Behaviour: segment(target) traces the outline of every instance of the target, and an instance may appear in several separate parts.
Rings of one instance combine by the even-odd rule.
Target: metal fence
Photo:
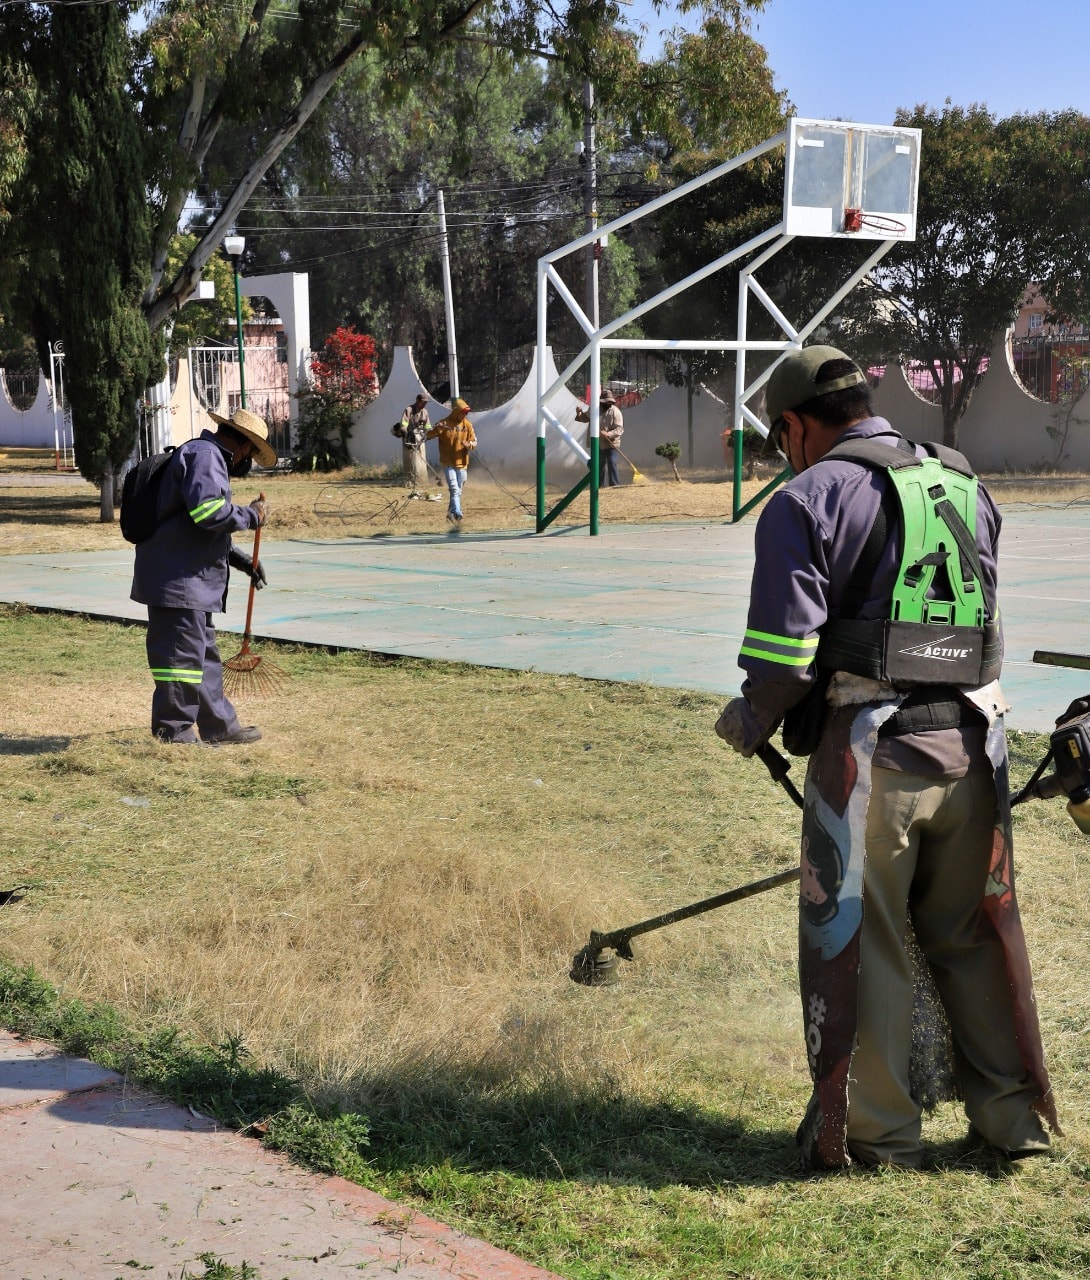
[[[16,411],[25,412],[32,408],[37,398],[41,376],[37,367],[31,372],[25,372],[0,368],[0,376],[3,380],[9,402]]]
[[[287,364],[280,358],[278,346],[264,345],[246,346],[244,367],[247,408],[262,417],[269,427],[270,441],[282,457],[291,453],[290,398]],[[195,429],[198,407],[227,418],[240,406],[242,400],[237,348],[227,347],[189,347],[189,363],[193,394],[193,425]]]
[[[1011,339],[1013,367],[1025,390],[1037,399],[1050,404],[1070,403],[1082,396],[1090,385],[1090,338],[1083,335],[1036,334]]]

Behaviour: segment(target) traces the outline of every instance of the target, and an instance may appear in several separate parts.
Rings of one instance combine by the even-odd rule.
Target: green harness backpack
[[[997,618],[992,618],[984,591],[976,537],[978,481],[965,457],[956,451],[937,444],[925,444],[929,457],[918,458],[907,443],[901,448],[874,441],[851,441],[834,447],[825,458],[854,461],[886,473],[891,482],[847,587],[844,616],[831,620],[823,629],[816,659],[820,667],[890,681],[900,688],[924,685],[978,686],[998,677],[1001,662],[1001,643]],[[895,518],[902,550],[888,618],[865,621],[852,616],[859,608],[892,532]]]

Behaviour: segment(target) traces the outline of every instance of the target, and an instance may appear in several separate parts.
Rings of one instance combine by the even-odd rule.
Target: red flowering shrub
[[[310,362],[310,384],[299,393],[301,409],[294,466],[298,469],[327,471],[346,467],[351,461],[347,444],[352,428],[352,414],[374,399],[379,391],[373,337],[341,326],[327,338]]]
[[[340,327],[327,338],[318,352],[311,359],[311,376],[315,393],[357,411],[375,398],[379,390],[375,358],[376,350],[373,338],[367,334],[361,334],[350,328]]]

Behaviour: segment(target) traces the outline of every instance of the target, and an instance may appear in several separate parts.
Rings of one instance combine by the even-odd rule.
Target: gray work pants
[[[1047,1132],[1029,1105],[1034,1095],[1019,1054],[1002,944],[983,914],[996,818],[996,798],[990,769],[976,769],[958,780],[938,781],[875,766],[867,822],[856,1050],[852,1058],[848,1088],[847,1136],[850,1153],[867,1163],[919,1164],[921,1111],[909,1094],[909,1063],[912,1031],[913,973],[905,942],[910,913],[919,944],[928,961],[951,1026],[957,1069],[968,1118],[982,1138],[999,1148],[1017,1153],[1048,1146]]]

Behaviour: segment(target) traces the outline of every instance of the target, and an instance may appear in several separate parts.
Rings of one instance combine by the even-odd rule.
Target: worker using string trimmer
[[[715,729],[743,757],[763,746],[781,723],[787,749],[809,757],[802,821],[799,966],[806,1045],[814,1088],[797,1137],[807,1170],[863,1165],[920,1166],[922,1106],[952,1094],[940,1069],[918,1070],[921,1053],[946,1044],[934,1017],[913,1029],[914,1004],[936,988],[952,1039],[954,1075],[971,1126],[969,1139],[1016,1158],[1047,1150],[1058,1124],[1040,1038],[1029,965],[1014,889],[1003,696],[998,685],[1002,649],[996,600],[999,512],[961,454],[938,445],[914,446],[874,413],[865,374],[834,347],[817,346],[789,352],[774,369],[766,389],[771,436],[797,474],[769,500],[758,522],[748,622],[738,662],[746,673],[740,697],[728,702]]]
[[[154,682],[151,723],[152,733],[165,742],[183,744],[202,742],[215,745],[254,742],[262,736],[257,726],[243,726],[223,689],[223,672],[211,616],[225,609],[229,564],[247,574],[256,585],[265,585],[265,571],[244,552],[232,546],[231,533],[261,527],[269,511],[263,497],[245,507],[233,504],[230,479],[247,475],[254,461],[267,469],[276,465],[277,453],[269,442],[267,425],[258,415],[239,407],[229,419],[211,414],[218,426],[174,450],[159,474],[154,531],[137,545],[131,598],[148,606],[147,658]]]

